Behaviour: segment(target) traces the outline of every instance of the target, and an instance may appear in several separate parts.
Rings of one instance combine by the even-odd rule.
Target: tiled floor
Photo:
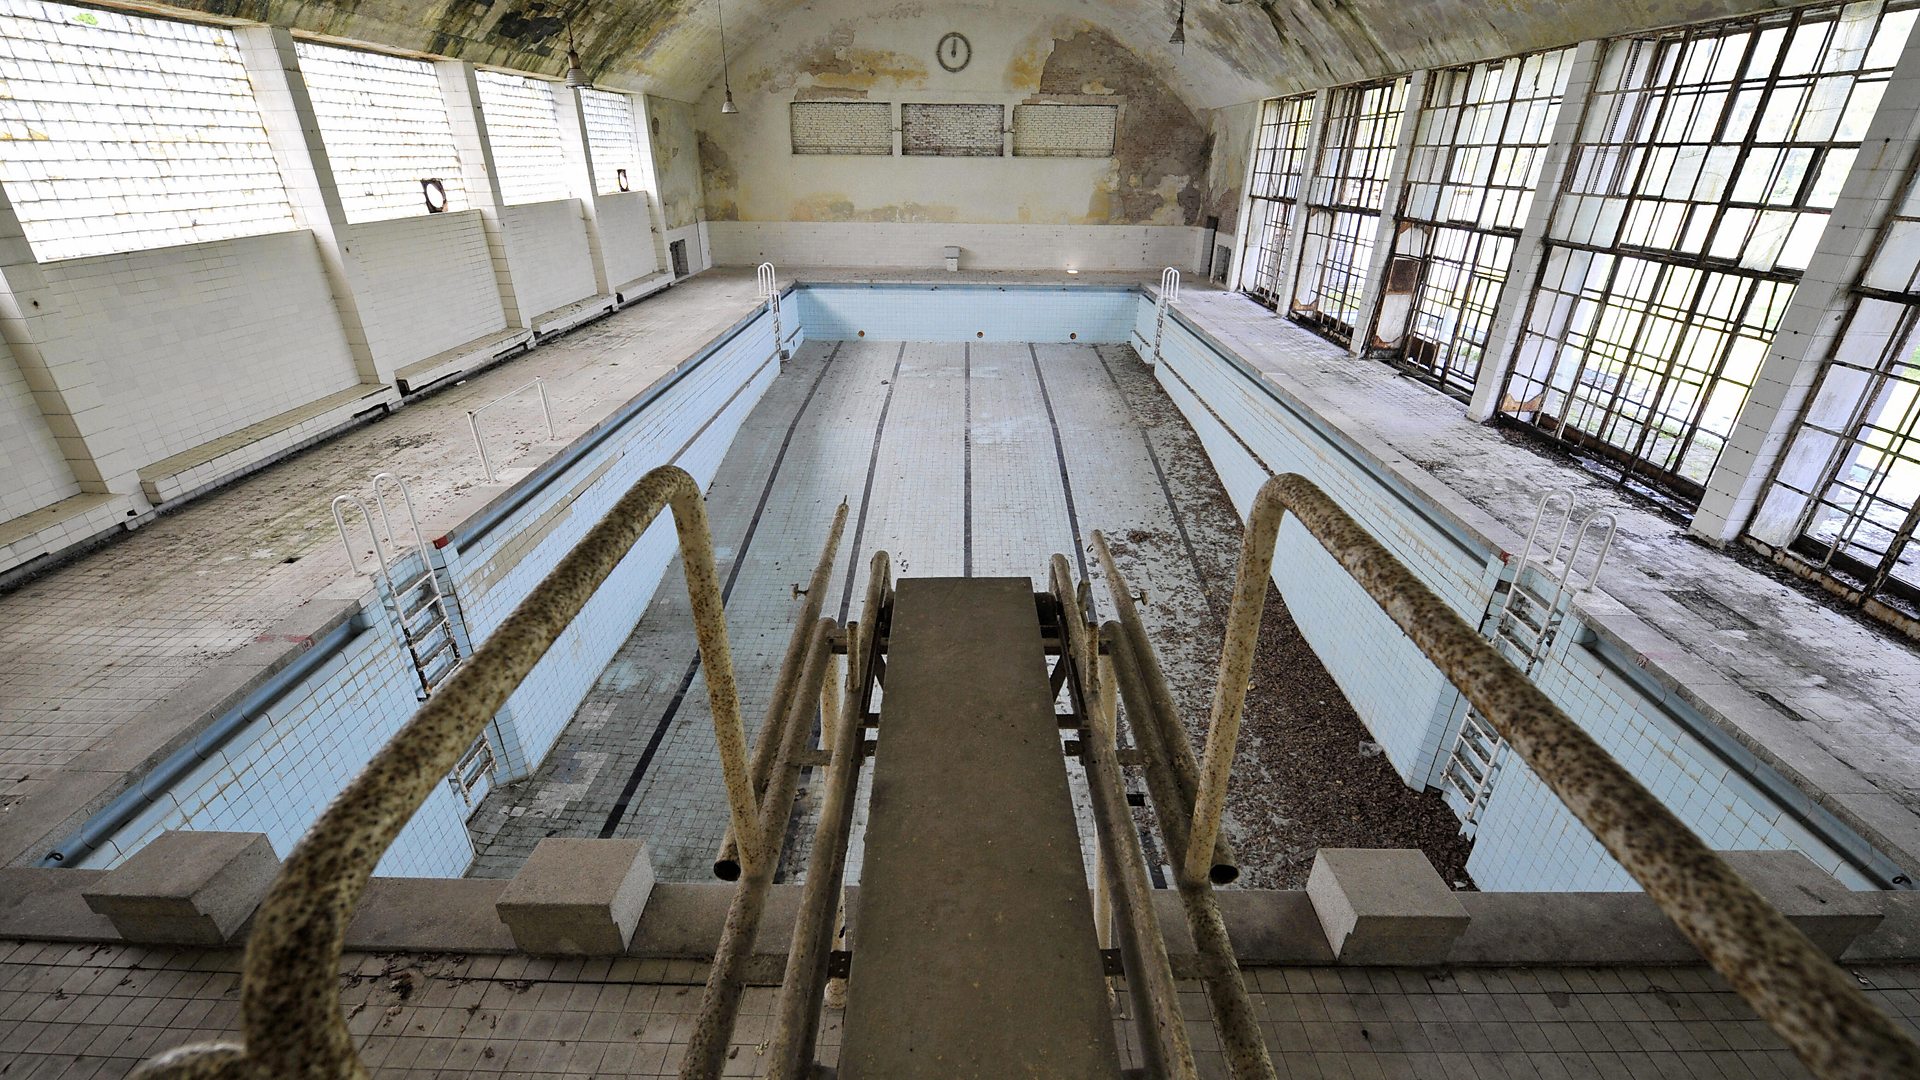
[[[1690,968],[1405,969],[1266,968],[1247,973],[1269,1050],[1282,1078],[1449,1080],[1740,1080],[1807,1076],[1797,1061],[1716,975]],[[343,960],[342,1000],[365,1063],[379,1076],[675,1076],[705,975],[701,963],[653,960],[548,961],[524,957],[361,955]],[[0,1077],[121,1077],[148,1055],[189,1043],[236,1036],[239,1023],[237,953],[0,942]],[[727,1075],[758,1076],[770,1031],[771,987],[748,990]],[[1878,967],[1858,972],[1870,995],[1912,1031],[1920,1012],[1920,967]],[[1182,996],[1203,1076],[1225,1076],[1203,994],[1190,986]],[[828,1011],[821,1032],[821,1058],[833,1060],[840,1014]],[[1124,1011],[1116,1024],[1125,1045],[1136,1044]]]
[[[1043,586],[1051,553],[1084,560],[1104,604],[1104,585],[1086,545],[1095,528],[1112,535],[1135,582],[1154,600],[1144,608],[1190,713],[1203,716],[1216,643],[1208,612],[1226,600],[1239,532],[1195,437],[1182,423],[1143,423],[1165,399],[1139,358],[1125,346],[856,342],[809,342],[790,363],[737,437],[709,494],[709,511],[728,592],[729,631],[748,724],[756,731],[799,604],[794,591],[811,573],[836,505],[846,498],[850,514],[824,614],[857,619],[872,551],[889,551],[895,576],[1024,575]],[[637,836],[647,838],[657,872],[669,880],[704,880],[727,817],[703,683],[698,674],[684,586],[675,570],[535,777],[497,789],[474,820],[480,876],[509,875],[543,836]],[[1198,538],[1191,549],[1180,538],[1182,523]]]
[[[411,484],[427,532],[436,535],[473,510],[485,490],[464,414],[540,375],[551,399],[558,442],[547,442],[531,394],[488,411],[484,420],[493,459],[512,476],[543,460],[751,310],[754,284],[743,271],[702,276],[325,444],[252,476],[0,598],[0,812],[56,782],[59,769],[89,767],[81,754],[105,746],[122,727],[155,707],[209,666],[264,637],[295,609],[352,576],[327,506],[336,492],[362,490],[375,471],[395,470]]]

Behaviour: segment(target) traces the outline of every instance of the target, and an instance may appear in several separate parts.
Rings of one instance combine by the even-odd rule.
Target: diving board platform
[[[897,583],[854,933],[839,1080],[913,1080],[917,1078],[1116,1077],[1120,1063],[1032,582],[1024,578],[909,578]]]

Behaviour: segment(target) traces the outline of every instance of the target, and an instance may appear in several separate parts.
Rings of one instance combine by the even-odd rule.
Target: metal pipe
[[[1133,997],[1143,1046],[1150,1048],[1155,1074],[1184,1079],[1198,1076],[1171,966],[1152,900],[1152,891],[1142,849],[1133,836],[1133,818],[1122,787],[1120,768],[1110,732],[1103,725],[1082,746],[1103,864],[1114,871],[1112,897],[1126,959],[1127,986]]]
[[[1176,883],[1196,949],[1202,980],[1213,1009],[1216,1031],[1235,1080],[1276,1080],[1276,1073],[1209,882],[1203,877],[1186,881],[1176,874]],[[1179,866],[1190,842],[1185,802],[1167,762],[1168,754],[1157,725],[1136,723],[1132,727],[1144,761],[1149,791],[1170,861]],[[1111,622],[1102,627],[1120,690],[1130,717],[1152,705],[1139,660],[1119,623]]]
[[[245,1045],[205,1044],[175,1049],[143,1065],[138,1075],[180,1077],[215,1075],[228,1070],[281,1078],[365,1077],[340,1009],[336,979],[345,930],[377,862],[412,816],[662,510],[671,506],[696,622],[720,751],[735,820],[755,821],[753,794],[745,783],[744,746],[720,595],[700,488],[688,473],[669,465],[645,475],[515,609],[480,649],[415,714],[326,809],[291,853],[256,914],[243,964],[241,1004]]]
[[[1268,480],[1255,499],[1243,551],[1203,773],[1203,785],[1195,813],[1195,834],[1217,826],[1251,651],[1278,529],[1290,511],[1454,685],[1674,922],[1706,959],[1783,1039],[1814,1074],[1829,1080],[1920,1076],[1920,1047],[1865,997],[1836,966],[1593,739],[1382,545],[1306,478],[1287,473]]]
[[[745,982],[745,972],[778,861],[779,846],[792,814],[798,770],[793,763],[813,727],[807,718],[815,711],[832,652],[831,641],[837,626],[831,618],[814,622],[798,691],[792,698],[781,741],[750,846],[764,855],[746,860],[727,915],[680,1072],[681,1080],[712,1080],[722,1073]]]
[[[490,458],[478,424],[478,416],[486,410],[493,407],[531,387],[537,390],[549,442],[557,438],[547,394],[544,388],[543,378],[535,377],[529,382],[516,387],[475,409],[466,411],[470,430],[483,464],[483,472],[488,483],[496,482]]]
[[[1181,795],[1180,806],[1194,805],[1199,787],[1199,767],[1164,673],[1151,646],[1144,623],[1134,603],[1130,588],[1119,570],[1103,533],[1097,530],[1092,535],[1092,546],[1106,577],[1120,627],[1127,638],[1145,684],[1149,708],[1144,711],[1129,709],[1129,716],[1137,728],[1141,724],[1154,724]],[[1203,875],[1217,885],[1229,884],[1239,877],[1238,863],[1224,834],[1216,831],[1211,845],[1212,855]],[[1181,862],[1174,864],[1177,872],[1185,869]]]
[[[818,1017],[827,976],[828,958],[837,920],[859,775],[863,763],[861,710],[869,664],[864,645],[873,643],[888,574],[887,553],[875,552],[861,621],[850,626],[845,692],[839,708],[825,714],[834,723],[826,741],[832,753],[785,972],[775,1007],[776,1021],[767,1074],[770,1080],[804,1080],[814,1062]]]
[[[780,743],[788,702],[812,625],[819,617],[829,585],[848,512],[848,504],[844,499],[835,512],[828,536],[809,582],[799,616],[796,621],[775,680],[766,715],[756,739],[750,766],[752,788],[757,796],[765,790],[772,763],[772,749]],[[729,881],[738,880],[741,871],[737,841],[730,823],[714,859],[713,872],[718,879]]]

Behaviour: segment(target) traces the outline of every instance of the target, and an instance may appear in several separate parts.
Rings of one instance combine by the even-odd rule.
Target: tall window
[[[482,70],[477,73],[477,84],[504,203],[519,204],[561,200],[572,195],[567,183],[553,84],[546,81]]]
[[[295,46],[347,218],[359,222],[422,214],[435,210],[459,211],[467,207],[464,182],[445,105],[432,66],[420,61],[301,42]]]
[[[1388,175],[1404,115],[1407,79],[1338,89],[1332,93],[1317,167],[1309,183],[1307,214],[1291,308],[1292,317],[1343,344],[1351,341],[1358,318]]]
[[[1264,103],[1254,151],[1249,210],[1242,257],[1247,268],[1242,274],[1245,291],[1259,302],[1277,308],[1283,263],[1291,233],[1290,222],[1298,197],[1313,112],[1314,95],[1305,94]]]
[[[51,260],[215,240],[295,228],[291,206],[233,36],[225,29],[27,0],[0,0],[0,176],[37,258]]]
[[[1798,279],[1810,258],[1914,20],[1912,6],[1870,3],[1815,7],[1613,42],[1608,46],[1552,225],[1540,286],[1533,300],[1501,411],[1610,460],[1620,478],[1696,502],[1730,432]]]
[[[1508,275],[1515,244],[1530,209],[1572,60],[1570,48],[1431,72],[1413,142],[1387,294],[1383,300],[1377,337],[1396,344],[1397,358],[1449,391],[1470,395],[1480,369],[1492,322]],[[1404,280],[1404,292],[1390,289]]]
[[[1758,540],[1825,573],[1858,601],[1885,605],[1910,620],[1920,620],[1920,545],[1913,542],[1920,519],[1920,184],[1911,181],[1904,200],[1881,235],[1878,248],[1856,288],[1835,347],[1821,371],[1807,407],[1748,531]]]
[[[628,178],[628,190],[640,190],[639,161],[632,98],[628,95],[587,89],[580,92],[597,194],[607,194],[621,191],[620,174],[624,169]]]

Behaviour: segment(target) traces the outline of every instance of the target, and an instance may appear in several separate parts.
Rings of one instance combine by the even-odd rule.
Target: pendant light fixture
[[[564,79],[564,85],[571,89],[591,89],[592,83],[583,68],[574,41],[573,32],[569,24],[568,33],[567,68]]]
[[[724,115],[733,115],[739,112],[731,93],[730,80],[724,26],[724,11],[723,0],[715,0],[719,19],[720,42],[722,51],[724,96],[720,111]]]
[[[1184,46],[1186,39],[1184,31],[1184,14],[1185,0],[1180,0],[1174,28],[1169,39],[1170,44]]]

